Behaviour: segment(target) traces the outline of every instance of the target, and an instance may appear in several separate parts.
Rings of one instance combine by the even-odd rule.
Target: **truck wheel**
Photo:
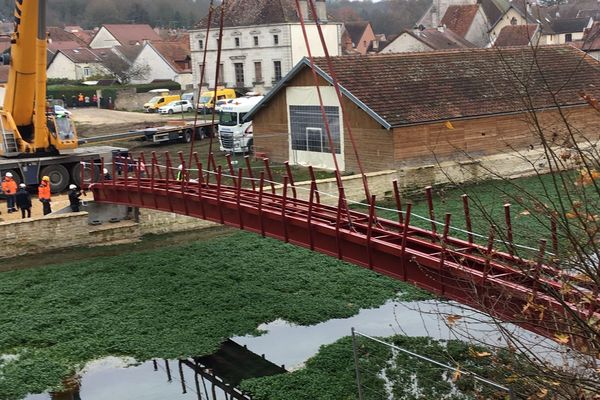
[[[46,176],[50,177],[51,191],[54,193],[62,192],[66,189],[69,183],[69,174],[67,170],[64,166],[59,164],[50,165],[43,168],[40,173],[41,177]]]
[[[191,129],[187,129],[185,130],[184,130],[182,139],[184,143],[190,143],[192,140],[192,134],[193,134]]]
[[[100,174],[100,169],[98,165],[94,165],[91,169],[89,165],[86,165],[85,172],[84,180],[85,178],[85,183],[89,184],[91,182],[98,182]],[[72,182],[79,187],[81,187],[81,163],[75,163],[71,168],[70,174],[71,178],[71,182]]]

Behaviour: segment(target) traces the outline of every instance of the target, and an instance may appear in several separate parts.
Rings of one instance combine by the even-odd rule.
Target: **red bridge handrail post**
[[[314,251],[314,240],[312,222],[312,215],[314,206],[314,202],[316,191],[316,183],[313,179],[311,182],[309,197],[309,201],[307,219],[307,231],[309,235],[309,243],[311,251]]]
[[[407,279],[407,270],[405,252],[406,252],[407,240],[409,233],[411,215],[412,207],[412,203],[408,202],[406,210],[406,213],[404,229],[402,240],[400,255],[402,265],[403,275],[403,280],[406,281]]]
[[[513,238],[513,233],[511,217],[511,212],[510,210],[511,204],[509,203],[504,204],[504,209],[506,229],[506,246],[509,254],[512,256],[514,255]]]
[[[199,183],[202,184],[204,183],[204,179],[202,167],[202,164],[200,160],[197,152],[194,152],[193,155],[196,167],[198,169],[197,174],[197,178]]]
[[[100,171],[100,175],[99,177],[102,189],[104,190],[105,182],[105,176],[104,172],[105,166],[105,162],[104,157],[101,157],[100,161],[101,161]]]
[[[113,190],[116,186],[116,178],[117,170],[116,165],[118,161],[119,163],[120,156],[118,156],[112,158],[112,182]]]
[[[308,166],[311,182],[315,182],[315,200],[317,204],[320,204],[320,194],[319,194],[317,185],[316,180],[316,176],[313,168],[311,164],[309,167]]]
[[[397,180],[393,180],[393,185],[394,195],[396,206],[398,212],[398,216],[399,224],[403,226],[403,219],[402,206],[400,194]]]
[[[236,203],[238,211],[240,229],[244,231],[244,225],[242,209],[241,205],[242,189],[243,172],[243,168],[239,168],[238,173],[237,183],[236,190]]]
[[[263,198],[264,190],[265,172],[261,170],[259,180],[259,189],[258,208],[260,224],[261,233],[262,237],[265,237],[265,230],[263,214]]]
[[[372,250],[371,243],[372,235],[372,231],[375,218],[375,205],[376,197],[375,195],[371,195],[369,206],[368,228],[367,229],[367,247],[368,265],[369,269],[373,270]]]
[[[293,198],[296,199],[297,199],[297,193],[293,176],[292,171],[288,160],[284,163],[285,164],[286,172],[289,179],[289,182],[291,186],[292,190]]]
[[[202,218],[206,220],[205,204],[204,206],[203,195],[203,167],[201,162],[200,161],[197,153],[194,153],[194,156],[196,164],[198,171],[198,195],[197,195],[201,210]]]
[[[223,209],[221,200],[222,192],[221,194],[222,178],[222,167],[219,165],[217,168],[217,174],[216,178],[217,184],[217,203],[219,211],[220,221],[221,224],[224,225],[224,220]]]
[[[170,156],[168,152],[164,152],[165,158],[166,169],[165,180],[165,188],[166,194],[165,194],[168,200],[169,204],[169,209],[172,213],[173,209],[172,200],[170,194],[170,184],[171,172],[172,166]]]
[[[428,207],[429,218],[431,222],[431,228],[433,236],[432,235],[432,240],[434,243],[437,235],[437,229],[435,219],[435,215],[433,203],[432,192],[432,187],[428,185],[425,189],[426,198]]]
[[[465,218],[467,234],[468,243],[473,244],[472,222],[471,219],[469,203],[469,197],[467,194],[463,194],[462,197],[463,203],[463,207]]]
[[[338,255],[338,259],[342,260],[343,258],[341,243],[341,213],[344,206],[344,201],[345,197],[344,188],[339,186],[338,189],[340,195],[338,199],[338,204],[336,218],[336,224],[335,228],[336,242],[337,251]]]
[[[488,239],[486,251],[484,255],[485,257],[485,261],[483,275],[483,284],[485,285],[490,270],[491,264],[491,260],[493,256],[493,252],[494,252],[493,248],[495,233],[494,227],[491,227]]]
[[[270,162],[268,158],[264,158],[263,160],[265,168],[267,174],[267,178],[269,181],[271,188],[272,194],[276,194],[276,193],[272,172],[270,166]]]
[[[187,198],[186,194],[187,184],[190,178],[186,163],[182,152],[179,150],[178,155],[180,162],[181,168],[180,183],[181,187],[180,191],[182,198],[184,206],[185,211],[185,215],[189,215],[189,210]]]
[[[250,158],[247,154],[244,158],[245,158],[245,161],[248,173],[248,178],[249,176],[252,188],[253,191],[257,190],[256,189],[256,185],[254,179],[254,177],[251,165]]]
[[[284,239],[285,243],[289,242],[288,234],[287,221],[286,210],[287,212],[288,187],[289,183],[289,178],[287,175],[283,177],[283,194],[282,201],[281,214],[283,226]]]

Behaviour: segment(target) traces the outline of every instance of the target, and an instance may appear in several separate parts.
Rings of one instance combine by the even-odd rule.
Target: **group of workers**
[[[7,211],[9,214],[20,210],[23,219],[31,217],[32,199],[25,183],[19,184],[17,190],[17,184],[12,173],[7,171],[2,181],[1,188],[1,192],[6,197],[7,203]],[[47,215],[52,213],[51,204],[51,186],[49,176],[44,176],[38,188],[38,200],[42,203],[43,215]],[[80,197],[86,193],[78,189],[76,185],[70,184],[68,198],[69,196],[70,207],[72,212],[79,212],[81,203]]]

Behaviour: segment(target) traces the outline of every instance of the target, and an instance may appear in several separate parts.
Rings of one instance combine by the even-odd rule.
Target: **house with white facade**
[[[143,78],[132,79],[132,83],[147,83],[159,80],[171,80],[180,84],[182,89],[188,89],[193,83],[191,65],[191,61],[188,38],[184,37],[176,41],[159,41],[146,43],[133,62],[132,68],[138,70],[146,70]]]
[[[452,31],[443,27],[437,28],[419,28],[411,30],[405,30],[393,40],[388,43],[379,53],[387,53],[420,52],[440,50],[471,48],[477,47]]]
[[[159,35],[147,24],[105,24],[97,31],[88,46],[93,49],[108,48],[112,48],[116,46],[137,45],[142,45],[146,42],[151,41],[160,41],[161,39]]]
[[[74,49],[62,49],[57,51],[48,66],[47,71],[47,75],[48,79],[86,80],[93,76],[104,76],[113,74],[103,64],[103,56],[108,55],[106,50],[94,50],[86,48],[76,48]]]
[[[298,14],[293,0],[232,0],[227,2],[224,18],[223,36],[219,76],[216,78],[216,64],[219,35],[218,28],[220,18],[218,12],[213,16],[210,33],[206,36],[208,21],[207,16],[198,24],[198,29],[190,32],[191,54],[194,86],[198,86],[200,82],[204,49],[207,48],[205,72],[202,81],[205,87],[223,86],[260,92],[267,92],[290,71],[296,63],[308,54]],[[317,16],[320,22],[328,49],[331,56],[341,55],[341,40],[343,24],[328,20],[325,0],[316,0]],[[299,1],[305,22],[312,53],[315,57],[324,55],[315,24],[310,22],[312,18],[306,0]]]

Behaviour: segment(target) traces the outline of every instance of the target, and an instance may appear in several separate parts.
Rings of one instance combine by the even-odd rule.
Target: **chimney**
[[[309,16],[308,9],[308,4],[307,0],[299,0],[299,2],[300,12],[305,22],[309,20],[308,14]]]
[[[316,0],[315,3],[317,14],[318,20],[321,22],[326,22],[328,21],[327,12],[326,0]]]

